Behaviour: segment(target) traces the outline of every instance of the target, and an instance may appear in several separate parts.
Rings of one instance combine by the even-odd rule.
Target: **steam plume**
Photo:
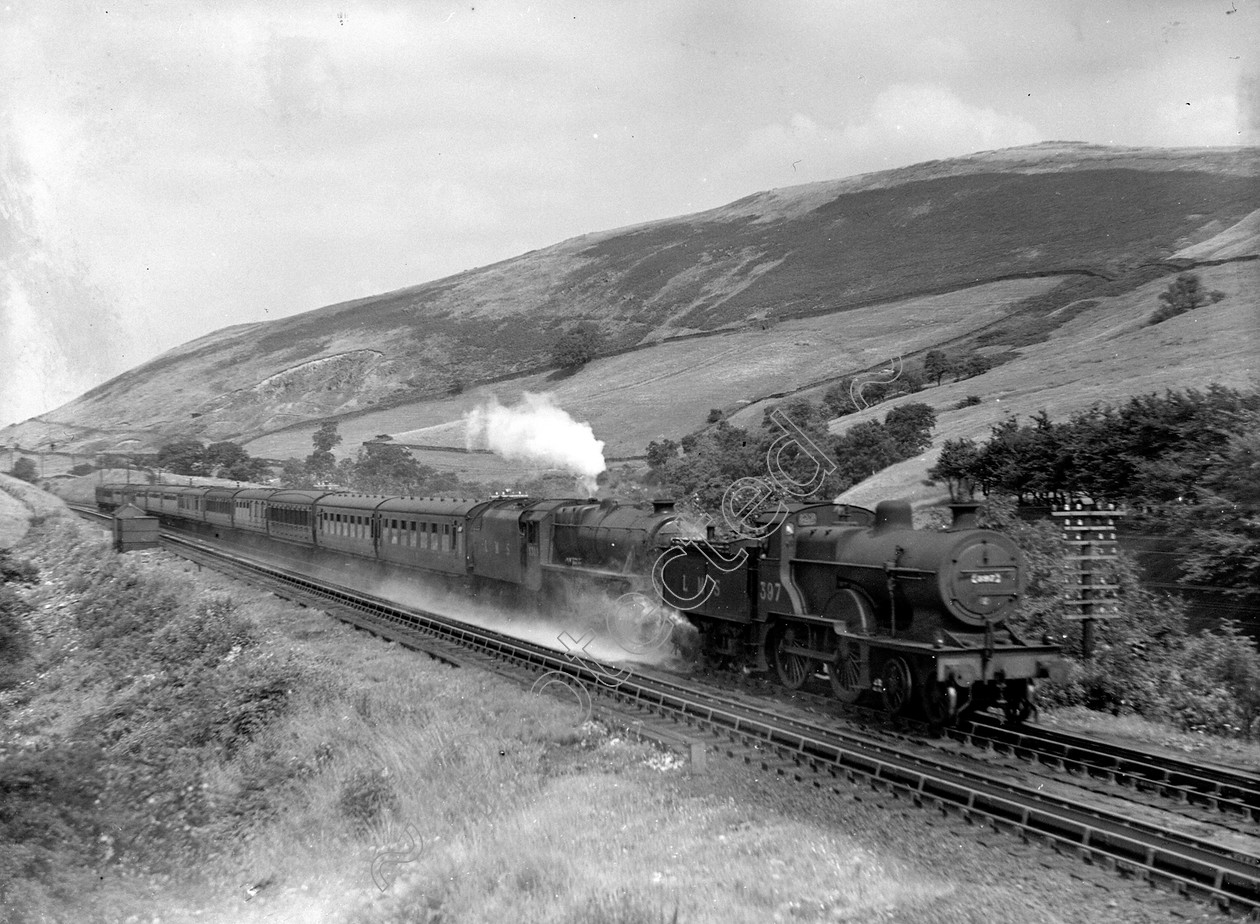
[[[531,463],[541,467],[558,468],[578,476],[589,493],[594,493],[596,476],[606,469],[603,453],[604,442],[595,439],[591,425],[576,421],[554,402],[551,395],[524,392],[519,405],[504,407],[492,396],[487,402],[465,415],[468,448],[487,448],[509,460]]]

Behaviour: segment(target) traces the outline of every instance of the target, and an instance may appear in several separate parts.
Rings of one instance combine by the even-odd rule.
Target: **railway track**
[[[1233,816],[1249,824],[1260,823],[1260,777],[1236,769],[1192,763],[1164,755],[1034,725],[1008,729],[985,717],[979,717],[970,727],[946,730],[949,737],[964,744],[1005,753],[1073,774],[1090,777],[1131,790],[1155,793],[1176,803],[1202,806],[1213,812]]]
[[[284,596],[326,607],[336,617],[455,664],[478,662],[538,687],[550,679],[622,715],[629,724],[666,721],[726,753],[776,773],[840,792],[859,784],[974,825],[985,824],[1049,846],[1120,874],[1140,877],[1184,895],[1206,899],[1224,909],[1260,916],[1260,851],[1224,848],[1207,839],[1129,817],[1121,810],[1081,806],[1079,801],[989,776],[910,749],[675,681],[610,668],[579,653],[557,651],[311,578],[307,575],[254,561],[202,542],[167,533],[163,543],[177,554],[259,581]]]

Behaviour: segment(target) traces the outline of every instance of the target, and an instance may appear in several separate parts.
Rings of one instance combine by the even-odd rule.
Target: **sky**
[[[446,276],[583,234],[715,207],[758,191],[1046,140],[1153,146],[1260,145],[1260,0],[1092,0],[823,2],[695,0],[558,0],[554,2],[396,2],[240,0],[95,3],[0,0],[0,426],[47,411],[167,349],[225,326],[269,320]]]

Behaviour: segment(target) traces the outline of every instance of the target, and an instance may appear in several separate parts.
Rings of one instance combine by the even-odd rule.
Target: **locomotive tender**
[[[97,503],[105,511],[129,502],[157,516],[167,525],[213,532],[221,538],[295,546],[460,583],[470,593],[508,594],[539,602],[561,602],[578,590],[659,600],[683,614],[698,629],[705,656],[760,671],[774,670],[783,685],[795,690],[816,674],[825,673],[835,696],[846,702],[878,697],[889,714],[917,713],[939,724],[973,710],[1000,705],[1011,723],[1023,721],[1032,710],[1036,680],[1057,676],[1063,667],[1057,646],[1027,644],[1006,624],[1024,586],[1025,568],[1018,546],[999,532],[976,528],[975,505],[955,505],[955,521],[947,531],[915,530],[905,501],[882,501],[874,511],[843,504],[797,504],[761,518],[766,536],[720,543],[689,529],[667,502],[648,510],[592,500],[501,497],[485,500],[383,496],[338,492],[107,484],[97,487]]]

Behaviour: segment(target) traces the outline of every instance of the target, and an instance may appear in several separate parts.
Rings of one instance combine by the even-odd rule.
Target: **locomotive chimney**
[[[896,528],[913,529],[911,506],[907,500],[886,500],[878,503],[875,510],[874,530],[879,531]]]
[[[671,512],[675,509],[675,502],[671,499],[656,499],[652,501],[654,514],[659,514]]]
[[[948,505],[952,513],[952,521],[949,530],[974,529],[979,527],[978,511],[982,504],[975,502],[955,502]]]

